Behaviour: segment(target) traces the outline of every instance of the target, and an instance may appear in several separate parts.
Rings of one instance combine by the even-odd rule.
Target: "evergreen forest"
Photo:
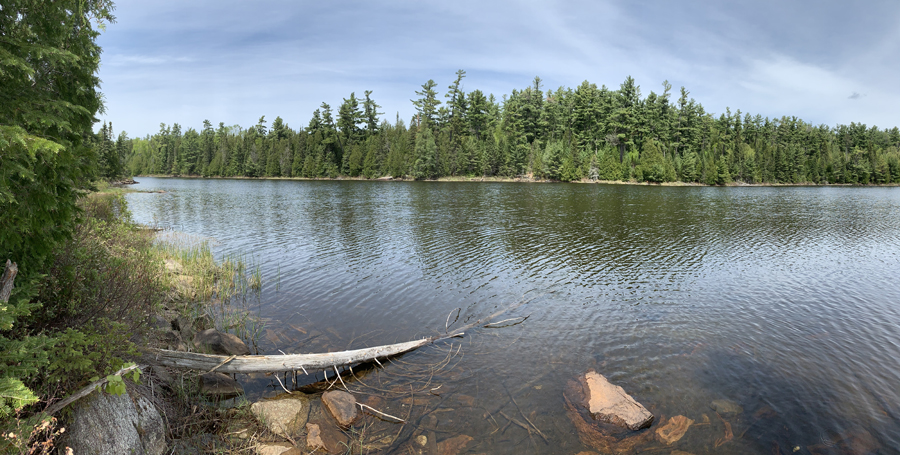
[[[159,132],[148,137],[129,139],[125,133],[114,136],[111,124],[104,124],[96,138],[105,175],[186,175],[212,177],[378,178],[384,176],[420,179],[451,177],[528,178],[559,181],[597,180],[601,181],[692,182],[714,185],[733,182],[795,184],[877,184],[900,183],[900,131],[854,123],[832,127],[807,123],[796,117],[766,118],[728,109],[718,116],[708,113],[684,86],[675,94],[670,83],[664,81],[659,94],[651,90],[646,97],[631,76],[614,89],[584,81],[579,87],[545,90],[538,76],[530,86],[499,98],[476,89],[467,93],[461,88],[466,72],[460,69],[442,97],[433,79],[423,84],[412,99],[416,112],[408,124],[398,117],[390,124],[368,90],[361,99],[353,92],[335,109],[324,101],[305,127],[293,129],[279,116],[269,124],[263,115],[253,127],[214,125],[205,119],[200,130],[161,123]]]

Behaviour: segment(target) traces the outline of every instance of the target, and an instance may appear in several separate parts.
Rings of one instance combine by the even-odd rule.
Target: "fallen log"
[[[212,371],[223,373],[269,373],[289,371],[300,371],[335,368],[375,361],[412,351],[426,345],[445,339],[464,336],[466,330],[479,326],[490,326],[489,322],[502,314],[519,307],[536,297],[534,297],[502,309],[486,317],[462,327],[451,333],[400,343],[353,350],[327,353],[227,356],[158,349],[151,348],[144,351],[154,356],[157,364],[173,368]],[[445,330],[449,330],[449,315],[448,322],[445,326]]]
[[[213,355],[198,353],[155,349],[151,351],[160,365],[176,368],[208,371],[212,369],[222,373],[260,373],[330,368],[348,366],[394,356],[411,351],[449,336],[441,336],[400,343],[346,351],[327,353],[273,355],[257,355],[235,356]],[[461,332],[451,336],[462,336]]]

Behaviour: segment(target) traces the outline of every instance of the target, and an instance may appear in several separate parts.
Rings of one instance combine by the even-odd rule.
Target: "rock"
[[[308,398],[299,394],[292,394],[291,398],[260,401],[251,405],[251,411],[256,417],[263,424],[273,433],[283,437],[292,438],[297,435],[306,423],[309,415],[310,404]]]
[[[91,455],[135,453],[157,455],[165,453],[167,449],[165,424],[159,412],[149,400],[130,390],[125,394],[117,396],[101,392],[94,392],[75,406],[70,422],[67,426],[66,437],[61,447],[68,446],[77,454]]]
[[[467,435],[460,435],[442,441],[437,444],[438,454],[443,455],[455,455],[462,451],[473,439],[473,438]]]
[[[244,342],[239,338],[231,334],[220,332],[214,329],[208,329],[196,334],[193,338],[193,343],[196,349],[204,353],[222,355],[249,355],[250,351]]]
[[[881,445],[866,429],[858,428],[849,432],[837,435],[832,437],[827,440],[823,440],[821,444],[807,446],[807,450],[813,455],[866,455],[880,453]]]
[[[172,448],[169,453],[175,453],[181,455],[201,455],[209,453],[216,453],[220,442],[216,436],[208,433],[201,434],[192,436],[188,438],[177,439],[173,441]]]
[[[327,450],[326,446],[320,435],[320,428],[318,424],[308,423],[306,424],[307,434],[307,448],[314,451],[319,449],[323,449]]]
[[[715,400],[710,403],[710,408],[714,410],[721,415],[734,415],[739,414],[743,412],[743,408],[735,402],[730,400],[724,399],[718,399],[720,400]]]
[[[350,393],[337,390],[335,391],[327,391],[322,396],[322,401],[325,407],[341,428],[347,428],[354,423],[359,416],[355,398]]]
[[[695,455],[691,453],[679,450],[673,450],[670,455]]]
[[[149,325],[155,329],[163,331],[171,330],[171,326],[170,322],[163,317],[158,315],[154,315],[149,318]]]
[[[303,452],[288,443],[265,443],[256,445],[256,453],[259,455],[303,455]]]
[[[456,398],[459,402],[466,406],[471,407],[475,407],[476,403],[476,401],[474,397],[467,395],[457,395]]]
[[[228,398],[243,394],[243,389],[241,385],[231,377],[222,373],[214,372],[200,375],[200,393],[205,395],[216,396],[223,398]]]
[[[426,446],[428,442],[427,436],[423,435],[418,435],[415,440],[418,445],[422,447]]]
[[[647,409],[626,393],[622,387],[611,384],[605,377],[593,370],[590,370],[578,379],[583,386],[586,405],[592,416],[596,419],[633,430],[638,430],[650,426],[654,417]]]
[[[319,450],[323,450],[327,453],[342,453],[348,446],[349,438],[331,424],[326,422],[306,423],[307,435],[307,448],[314,451]]]
[[[670,418],[666,424],[656,429],[656,433],[659,440],[665,444],[670,445],[682,438],[694,421],[684,416],[678,416]]]
[[[172,329],[179,332],[183,340],[191,340],[194,338],[194,334],[192,321],[188,318],[184,316],[179,316],[172,320],[171,323]]]

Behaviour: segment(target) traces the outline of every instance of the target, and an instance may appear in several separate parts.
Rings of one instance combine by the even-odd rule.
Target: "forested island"
[[[217,177],[374,178],[385,176],[431,179],[450,177],[490,177],[569,181],[693,182],[713,185],[734,182],[788,184],[900,184],[900,128],[882,129],[855,123],[835,126],[813,125],[795,117],[767,118],[729,109],[717,116],[707,112],[683,86],[675,100],[671,84],[663,82],[661,95],[652,91],[646,97],[630,75],[616,90],[584,81],[579,87],[545,91],[539,76],[529,86],[498,98],[476,90],[466,93],[461,87],[466,71],[460,70],[442,98],[433,79],[423,84],[412,101],[417,112],[407,125],[398,115],[393,124],[383,118],[370,90],[360,99],[352,92],[335,111],[324,101],[304,128],[293,129],[279,116],[269,125],[264,115],[253,127],[214,125],[207,119],[200,130],[162,123],[157,134],[130,140],[125,132],[115,137],[111,124],[104,124],[96,138],[107,176],[148,174]]]

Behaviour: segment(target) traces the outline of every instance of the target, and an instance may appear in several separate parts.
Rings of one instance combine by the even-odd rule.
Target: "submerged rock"
[[[209,396],[216,396],[222,398],[228,398],[243,394],[244,390],[240,384],[230,376],[222,373],[214,372],[200,375],[200,393]]]
[[[578,378],[583,389],[584,403],[594,418],[615,425],[633,430],[638,430],[650,426],[654,418],[653,414],[624,391],[622,387],[612,384],[603,376],[593,370],[589,371]]]
[[[284,437],[291,438],[298,434],[306,423],[309,415],[310,406],[308,398],[299,394],[294,394],[291,398],[261,401],[251,404],[251,411],[258,420],[266,426],[272,433]]]
[[[322,401],[328,411],[334,418],[342,428],[347,428],[354,423],[359,416],[356,403],[356,399],[350,393],[342,391],[327,391],[322,396]]]
[[[813,455],[874,455],[880,452],[881,446],[875,438],[866,430],[862,428],[857,429],[831,437],[827,439],[823,438],[822,443],[814,445],[807,446],[807,450]]]
[[[197,333],[193,338],[193,343],[196,349],[201,352],[210,354],[223,355],[249,355],[250,351],[244,342],[236,336],[231,334],[220,332],[214,329],[210,329]]]
[[[327,453],[340,453],[349,447],[349,438],[332,424],[321,421],[306,423],[307,437],[307,448],[313,451],[323,451]]]
[[[682,438],[694,421],[684,416],[681,415],[670,418],[666,424],[656,429],[656,432],[658,439],[668,445],[672,444]]]
[[[743,412],[743,408],[735,402],[730,400],[724,399],[718,399],[720,400],[715,400],[710,403],[710,408],[714,410],[721,415],[734,415],[739,414]]]
[[[602,453],[634,453],[638,447],[645,446],[653,441],[655,433],[651,431],[642,431],[622,437],[622,427],[628,428],[621,416],[617,417],[619,423],[611,422],[615,413],[609,413],[609,419],[598,419],[597,407],[590,407],[590,398],[597,395],[598,387],[590,388],[589,378],[593,382],[602,377],[592,369],[585,374],[580,376],[575,380],[569,380],[564,393],[566,414],[575,426],[579,439],[584,445],[595,449]],[[653,416],[640,405],[634,402],[638,407],[631,408],[639,412],[632,412],[642,417],[630,420],[632,427],[644,428],[652,423]],[[603,382],[608,385],[607,389],[611,389],[615,396],[623,395],[633,401],[621,388],[608,383],[603,378]]]
[[[454,437],[438,442],[437,447],[439,455],[455,455],[463,451],[468,444],[474,439],[467,435],[459,435]]]

